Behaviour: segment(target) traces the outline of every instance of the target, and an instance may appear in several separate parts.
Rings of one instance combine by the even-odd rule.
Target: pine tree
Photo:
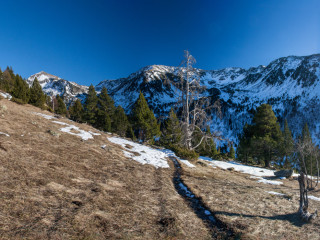
[[[260,161],[264,161],[265,167],[270,167],[271,161],[279,159],[281,150],[281,145],[283,141],[282,133],[280,129],[280,126],[274,113],[271,106],[267,104],[263,104],[257,108],[251,126],[249,126],[250,135],[251,137],[249,141],[250,145],[250,151],[253,157],[257,158],[258,162],[256,163],[260,164]]]
[[[95,126],[100,129],[104,131],[111,132],[111,126],[115,107],[112,98],[108,95],[107,90],[104,86],[101,92],[98,97],[97,106],[96,119]]]
[[[251,162],[251,151],[252,153],[250,146],[252,136],[252,132],[250,128],[251,126],[247,124],[246,123],[243,129],[243,133],[239,136],[239,144],[237,150],[237,158],[242,162],[247,163]]]
[[[129,136],[133,133],[131,133],[132,129],[129,123],[128,117],[127,116],[124,111],[124,109],[120,106],[118,106],[115,111],[113,116],[112,131],[123,137],[126,136],[133,138],[133,136]]]
[[[132,119],[133,123],[134,131],[137,132],[138,138],[141,141],[153,142],[155,137],[157,137],[161,134],[160,129],[160,127],[153,113],[148,106],[148,105],[142,93],[143,92],[140,92],[139,97],[135,103],[132,112]]]
[[[14,88],[12,94],[14,98],[20,99],[22,103],[27,103],[29,100],[29,87],[27,83],[23,80],[21,76],[17,75],[16,74],[15,79]]]
[[[75,103],[71,106],[69,110],[70,118],[74,121],[78,122],[82,122],[82,118],[84,113],[83,107],[80,100],[78,98]]]
[[[65,115],[63,116],[67,115],[67,109],[65,104],[63,100],[60,96],[61,95],[57,95],[56,97],[57,103],[56,110],[55,108],[55,113],[61,115]]]
[[[137,140],[135,134],[134,136],[134,132],[130,124],[129,124],[127,128],[126,135],[127,138],[131,138],[134,142],[135,141]]]
[[[235,159],[235,152],[234,147],[232,142],[230,148],[228,155],[229,158],[231,159]]]
[[[169,116],[164,123],[164,128],[162,132],[160,140],[160,144],[164,146],[169,148],[173,145],[179,145],[181,144],[182,136],[182,130],[180,125],[179,120],[172,107],[169,113]]]
[[[97,106],[98,102],[98,98],[95,89],[92,84],[91,84],[89,88],[87,97],[85,101],[84,108],[84,120],[94,126],[95,126],[97,119],[96,119],[98,108]]]
[[[36,77],[33,82],[32,86],[30,89],[30,96],[29,103],[37,107],[44,109],[45,107],[46,97],[42,90],[42,88],[37,79]]]
[[[13,79],[9,71],[9,68],[7,68],[2,74],[1,80],[0,83],[0,88],[5,91],[9,93],[11,93],[13,91],[14,87],[14,77]]]
[[[113,114],[115,110],[114,102],[113,100],[108,94],[106,87],[103,87],[100,94],[99,93],[98,100],[98,105],[99,109],[105,111],[111,117]]]
[[[286,168],[291,168],[292,156],[294,145],[294,143],[291,132],[288,125],[287,119],[285,119],[283,135],[283,152],[284,158],[285,158],[283,167]]]

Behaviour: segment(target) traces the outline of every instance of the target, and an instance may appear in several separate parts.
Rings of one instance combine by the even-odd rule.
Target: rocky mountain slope
[[[219,70],[208,70],[194,69],[207,90],[202,94],[210,97],[213,103],[216,99],[220,99],[223,115],[221,119],[214,116],[212,128],[231,141],[237,141],[237,137],[246,122],[250,122],[252,117],[252,110],[263,103],[271,104],[281,124],[286,117],[295,135],[300,133],[304,123],[307,122],[314,139],[318,142],[320,134],[320,97],[320,54],[301,57],[292,56],[276,59],[267,66],[260,66],[247,69],[237,68],[227,68]],[[143,92],[149,104],[157,115],[165,115],[176,102],[176,91],[172,85],[167,83],[166,79],[173,80],[177,79],[178,68],[158,65],[154,65],[143,68],[127,77],[114,80],[106,80],[99,83],[95,89],[100,90],[104,85],[117,104],[125,108],[128,113],[132,105],[137,98],[140,90]],[[42,85],[45,90],[50,88],[55,80],[53,79]],[[64,90],[60,93],[69,96],[68,90]],[[86,87],[82,87],[81,93],[85,92]],[[62,89],[56,85],[55,90]]]
[[[75,98],[82,98],[83,94],[87,93],[89,87],[85,86],[79,85],[76,83],[65,80],[51,74],[42,71],[40,72],[35,74],[31,76],[27,79],[27,83],[31,86],[35,78],[37,78],[45,93],[50,96],[54,96],[58,94],[64,97],[65,101],[68,103],[77,99]]]

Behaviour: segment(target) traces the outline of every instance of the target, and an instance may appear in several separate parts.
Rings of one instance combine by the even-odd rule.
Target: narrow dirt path
[[[204,203],[201,198],[194,195],[194,194],[183,181],[181,178],[182,169],[180,164],[176,158],[170,157],[173,162],[175,167],[175,171],[174,175],[173,180],[174,185],[178,193],[182,196],[192,209],[197,216],[202,220],[212,233],[212,239],[240,239],[226,224],[215,218],[214,214]]]

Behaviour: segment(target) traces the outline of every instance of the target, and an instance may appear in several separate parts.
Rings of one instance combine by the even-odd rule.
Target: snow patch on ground
[[[12,96],[10,94],[2,92],[0,92],[0,96],[2,96],[4,98],[11,100]]]
[[[184,164],[189,167],[196,167],[187,160],[181,159],[174,154],[174,152],[168,149],[164,149],[160,150],[156,149],[124,139],[115,137],[108,138],[108,140],[112,142],[120,145],[126,149],[128,149],[123,151],[125,155],[126,156],[130,158],[143,164],[150,164],[156,167],[169,168],[169,166],[167,160],[168,157],[174,157],[176,158]]]
[[[169,166],[167,160],[167,155],[163,152],[159,150],[153,149],[147,146],[145,146],[141,144],[135,143],[131,141],[120,138],[114,137],[110,137],[112,138],[108,138],[109,141],[120,145],[126,149],[128,149],[123,151],[125,155],[126,156],[142,164],[149,164],[155,166],[157,169],[158,167],[165,168],[169,168]]]
[[[34,114],[42,117],[48,120],[55,119],[55,117],[50,115],[40,113],[36,112],[33,112]]]
[[[320,198],[310,195],[309,194],[308,198],[316,201],[320,201]]]
[[[10,137],[10,135],[6,133],[2,132],[0,132],[0,135],[4,135],[8,137]]]
[[[282,185],[283,183],[279,181],[269,180],[265,179],[261,179],[257,181],[260,183],[262,183],[274,185]]]
[[[209,164],[223,169],[234,168],[235,172],[236,171],[242,172],[248,174],[259,177],[268,176],[274,176],[274,170],[272,170],[256,167],[249,166],[243,165],[240,163],[239,163],[232,161],[228,162],[213,160],[207,157],[202,157],[201,155],[200,159],[203,160],[208,161],[212,164]]]
[[[182,159],[176,156],[174,152],[172,150],[166,149],[160,150],[163,152],[169,157],[174,157],[176,158],[181,162],[189,167],[194,168],[195,166],[187,160]]]
[[[93,136],[91,135],[101,135],[98,133],[94,133],[90,131],[89,132],[85,131],[74,125],[63,122],[57,121],[52,121],[52,123],[58,124],[64,126],[66,127],[64,127],[59,129],[60,131],[73,135],[81,137],[83,141],[84,140],[93,139]],[[49,120],[56,119],[55,117],[48,115],[40,113],[34,112],[34,114],[35,114]]]
[[[67,126],[63,128],[60,129],[60,131],[73,135],[79,136],[80,137],[84,140],[93,139],[93,137],[90,133],[79,128],[73,125],[68,125],[67,123]]]
[[[95,136],[97,136],[102,135],[100,133],[96,133],[91,131],[88,131],[89,133]]]
[[[268,169],[250,166],[244,165],[240,163],[232,161],[227,162],[221,161],[213,160],[210,158],[201,156],[199,159],[203,160],[208,161],[209,165],[214,167],[218,167],[224,169],[232,168],[236,171],[237,171],[251,175],[250,178],[254,179],[258,179],[259,184],[260,183],[276,185],[280,185],[284,183],[277,181],[264,179],[263,177],[271,176],[275,176],[274,174],[274,170],[270,170]]]
[[[267,193],[269,193],[273,195],[285,196],[285,194],[272,191],[267,191]]]

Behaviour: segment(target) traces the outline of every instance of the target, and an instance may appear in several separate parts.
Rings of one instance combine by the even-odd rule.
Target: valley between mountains
[[[86,124],[80,124],[39,109],[30,105],[20,105],[2,98],[0,102],[0,121],[1,125],[0,142],[0,239],[303,239],[319,239],[320,230],[320,221],[318,217],[312,224],[304,224],[298,216],[299,188],[295,175],[290,179],[281,179],[274,177],[273,170],[246,166],[235,162],[213,161],[207,158],[201,158],[192,162],[177,158],[181,168],[180,177],[184,187],[177,189],[174,180],[176,169],[171,159],[176,157],[172,152],[151,146],[141,145],[108,133],[102,132]],[[199,198],[207,212],[218,225],[210,224],[200,216],[187,198]],[[312,212],[320,207],[320,193],[318,189],[310,198]],[[183,190],[187,197],[180,194]]]

